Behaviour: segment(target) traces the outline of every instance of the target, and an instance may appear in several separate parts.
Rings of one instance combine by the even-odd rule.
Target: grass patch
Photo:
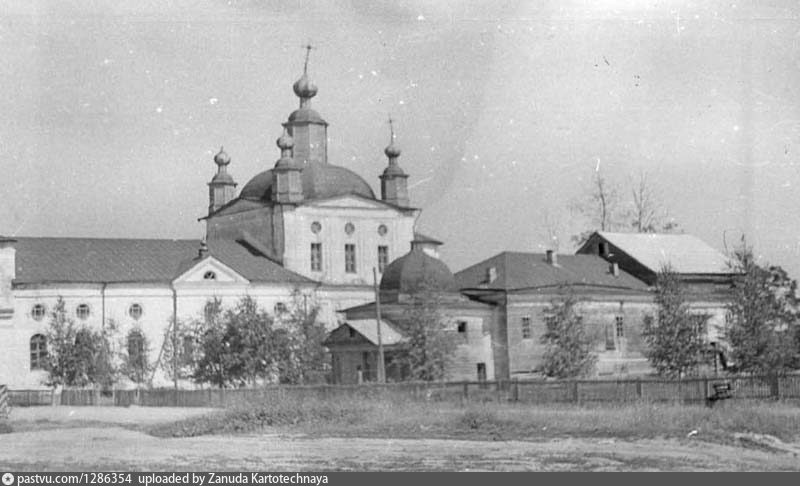
[[[403,401],[374,398],[341,398],[302,400],[285,397],[271,397],[252,404],[242,403],[226,410],[147,428],[147,432],[158,437],[184,437],[211,434],[251,433],[271,429],[279,432],[300,433],[315,436],[396,438],[457,438],[481,440],[524,440],[533,441],[567,437],[636,439],[653,438],[683,438],[696,429],[696,439],[733,444],[733,433],[748,432],[773,435],[785,441],[800,441],[800,407],[788,403],[736,401],[712,408],[696,405],[642,403],[609,405],[542,405],[494,403],[461,405],[447,402]]]

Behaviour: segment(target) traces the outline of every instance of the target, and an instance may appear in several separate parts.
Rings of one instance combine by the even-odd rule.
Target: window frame
[[[30,316],[36,321],[42,321],[47,313],[45,304],[40,303],[35,303],[31,308]],[[38,310],[40,310],[42,314],[39,314]]]
[[[389,245],[378,245],[377,249],[378,259],[378,272],[383,273],[388,265],[389,261]]]
[[[619,315],[615,317],[615,338],[625,338],[624,327],[624,316]]]
[[[529,340],[527,339],[532,339],[532,323],[530,314],[529,315],[521,316],[520,323],[521,333],[522,339]],[[546,318],[551,318],[554,316],[546,316]]]
[[[312,242],[310,245],[310,271],[315,272],[322,272],[322,242]]]
[[[38,370],[42,370],[46,368],[46,362],[48,355],[47,337],[43,334],[37,333],[30,337],[29,342],[29,365],[31,371]]]
[[[75,314],[78,319],[86,321],[91,315],[91,307],[86,303],[81,303],[76,306],[75,310]]]
[[[139,302],[134,302],[129,306],[128,311],[128,315],[135,320],[139,321],[143,315],[143,307]]]
[[[353,243],[345,243],[345,273],[356,274],[357,272],[356,245]]]

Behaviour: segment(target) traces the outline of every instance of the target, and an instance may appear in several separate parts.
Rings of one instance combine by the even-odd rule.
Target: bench
[[[732,398],[732,388],[729,382],[719,383],[712,384],[713,389],[713,393],[706,399],[708,405],[711,406],[717,401]]]

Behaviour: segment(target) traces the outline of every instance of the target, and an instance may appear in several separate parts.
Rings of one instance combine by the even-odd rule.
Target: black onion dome
[[[304,167],[301,174],[304,199],[322,199],[353,194],[370,199],[376,199],[375,195],[368,183],[357,174],[343,167],[326,164],[311,162]],[[256,175],[242,189],[240,197],[246,199],[270,201],[272,193],[272,170],[267,170]]]
[[[458,291],[453,274],[444,262],[429,255],[419,247],[414,247],[410,252],[389,264],[384,271],[380,284],[380,290],[386,292],[396,292],[400,294],[412,294],[420,290],[424,290],[444,292],[454,292]]]

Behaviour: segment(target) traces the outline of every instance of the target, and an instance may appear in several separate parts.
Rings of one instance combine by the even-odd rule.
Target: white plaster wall
[[[383,205],[350,197],[300,207],[284,213],[285,248],[284,257],[285,267],[302,275],[326,284],[371,286],[373,282],[372,267],[378,268],[378,245],[385,245],[389,247],[388,263],[407,253],[413,238],[416,215],[401,212]],[[310,243],[322,243],[322,272],[312,272],[310,264]],[[345,247],[349,242],[356,245],[356,273],[345,273]],[[315,235],[311,230],[311,224],[316,221],[321,224],[321,231]],[[352,235],[346,235],[345,226],[349,221],[356,227]],[[385,236],[378,235],[378,228],[382,223],[389,230]]]
[[[138,328],[144,332],[149,344],[148,356],[153,364],[157,361],[173,315],[173,293],[168,284],[110,284],[106,286],[104,299],[101,284],[84,285],[51,285],[38,288],[14,290],[15,313],[12,319],[0,321],[0,381],[15,389],[43,387],[44,372],[30,370],[30,338],[36,333],[45,333],[50,316],[36,322],[31,315],[31,308],[38,303],[44,304],[49,315],[60,296],[64,298],[68,314],[78,324],[84,324],[97,329],[101,327],[101,317],[104,306],[106,322],[113,320],[118,327],[113,344],[120,350],[124,349],[126,336],[131,329]],[[293,304],[293,292],[296,286],[276,284],[252,284],[245,281],[234,281],[221,275],[222,282],[199,281],[177,282],[175,286],[178,318],[185,321],[202,317],[206,302],[216,297],[222,300],[223,309],[234,307],[242,296],[250,294],[265,311],[273,314],[275,305],[280,302],[291,308]],[[372,301],[372,291],[361,288],[315,288],[307,286],[298,290],[308,296],[307,304],[317,303],[321,309],[319,318],[330,331],[339,325],[337,311]],[[76,307],[83,302],[90,306],[91,314],[85,321],[76,317]],[[133,303],[139,303],[144,311],[138,320],[130,316],[128,310]],[[163,372],[156,372],[154,386],[171,384]]]

